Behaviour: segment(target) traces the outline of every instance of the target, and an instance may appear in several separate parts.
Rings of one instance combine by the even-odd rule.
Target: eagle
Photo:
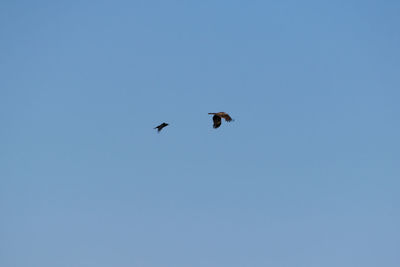
[[[223,118],[226,120],[224,121],[230,122],[234,120],[226,113],[224,112],[220,112],[216,113],[207,113],[213,115],[213,128],[217,128],[220,127],[221,123],[221,118]]]
[[[169,125],[168,123],[163,122],[163,123],[155,127],[154,129],[157,129],[158,133],[159,132],[165,127]]]

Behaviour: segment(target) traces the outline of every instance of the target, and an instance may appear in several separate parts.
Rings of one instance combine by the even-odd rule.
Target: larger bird
[[[213,115],[213,128],[217,128],[220,127],[222,119],[223,118],[226,120],[224,121],[231,122],[233,120],[227,113],[223,112],[220,112],[216,113],[207,113]]]

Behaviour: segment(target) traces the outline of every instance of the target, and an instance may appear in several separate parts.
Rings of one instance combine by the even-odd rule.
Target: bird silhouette
[[[222,123],[222,119],[220,118],[224,118],[226,120],[224,121],[230,122],[234,120],[226,113],[224,112],[220,112],[216,113],[207,113],[213,115],[213,128],[217,128],[220,127],[221,123]]]
[[[163,123],[155,127],[154,129],[157,129],[158,133],[159,132],[165,127],[169,125],[168,123],[163,122]]]

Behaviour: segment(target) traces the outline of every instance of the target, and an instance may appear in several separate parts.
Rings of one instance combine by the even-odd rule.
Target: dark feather
[[[214,115],[213,118],[213,123],[214,121],[213,128],[217,128],[220,127],[221,123],[221,117],[217,115]]]

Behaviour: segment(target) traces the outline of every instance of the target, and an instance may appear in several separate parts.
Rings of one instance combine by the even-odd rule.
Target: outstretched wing
[[[213,128],[217,128],[220,127],[221,123],[221,117],[217,115],[214,115],[213,118],[213,123],[214,121]]]
[[[222,115],[221,117],[222,117],[228,122],[232,121],[233,120],[229,115],[225,113],[225,114]]]

